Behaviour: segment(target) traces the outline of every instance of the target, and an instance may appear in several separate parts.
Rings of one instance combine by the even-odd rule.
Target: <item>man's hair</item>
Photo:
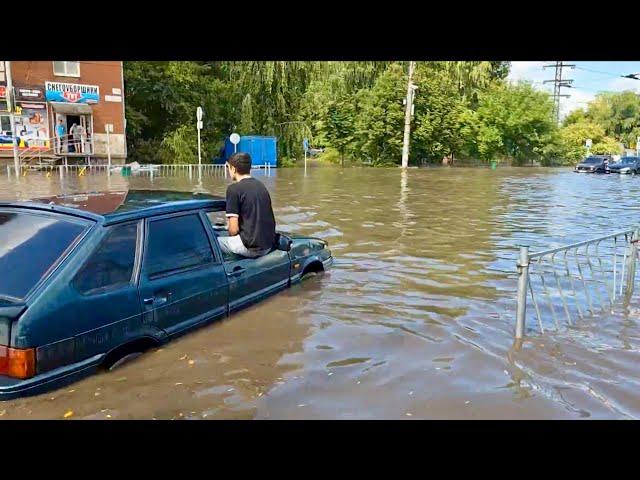
[[[250,155],[247,153],[242,152],[240,153],[235,153],[229,158],[228,163],[235,168],[240,175],[245,175],[250,173],[252,163]]]

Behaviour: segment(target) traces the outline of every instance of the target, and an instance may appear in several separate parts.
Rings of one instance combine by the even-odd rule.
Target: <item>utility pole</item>
[[[554,83],[554,91],[553,95],[555,114],[557,123],[559,123],[560,107],[560,97],[570,97],[570,95],[565,94],[561,94],[561,87],[572,88],[573,79],[562,79],[563,68],[568,67],[573,69],[576,66],[572,64],[567,64],[561,61],[556,61],[555,64],[549,65],[544,65],[544,69],[552,67],[555,67],[555,76],[553,80],[547,80],[543,81],[544,84],[549,83]]]
[[[14,91],[12,82],[11,63],[10,61],[5,61],[5,66],[7,85],[7,109],[9,110],[11,133],[12,137],[13,149],[14,164],[16,175],[19,179],[20,175],[19,169],[20,167],[19,162],[17,138],[15,126],[14,109],[15,105],[14,96]]]
[[[412,81],[415,68],[415,62],[410,60],[409,67],[408,83],[407,90],[407,94],[405,102],[406,106],[405,117],[404,134],[402,156],[402,168],[406,169],[408,166],[410,137],[411,119],[413,115],[413,106],[414,90],[417,88],[413,85]]]

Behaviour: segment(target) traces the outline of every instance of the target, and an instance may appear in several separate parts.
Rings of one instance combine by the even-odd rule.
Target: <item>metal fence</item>
[[[634,289],[638,251],[637,246],[640,230],[632,229],[593,239],[535,253],[530,253],[528,247],[521,247],[519,260],[517,266],[519,274],[515,339],[522,339],[527,328],[537,328],[541,334],[550,329],[559,329],[564,325],[572,325],[579,319],[612,310],[616,303],[629,301]]]
[[[227,171],[224,164],[140,164],[139,167],[130,169],[130,173],[135,175],[158,176],[166,176],[187,177],[191,178],[196,175],[227,176]],[[55,173],[59,174],[61,177],[68,174],[82,175],[101,172],[103,173],[120,174],[123,167],[131,167],[128,165],[113,165],[110,167],[106,164],[94,163],[96,164],[78,164],[58,165],[44,164],[20,165],[20,176],[26,176],[28,171],[38,171],[46,173],[49,176]],[[272,167],[268,164],[264,165],[253,165],[251,169],[262,169],[270,173]],[[7,165],[6,168],[8,176],[16,175],[16,169],[11,165]]]

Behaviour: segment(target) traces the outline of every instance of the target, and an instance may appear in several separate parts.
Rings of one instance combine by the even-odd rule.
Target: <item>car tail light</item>
[[[35,374],[36,356],[34,348],[26,349],[17,349],[4,346],[0,346],[0,375],[6,375],[11,377],[23,379],[33,377]]]

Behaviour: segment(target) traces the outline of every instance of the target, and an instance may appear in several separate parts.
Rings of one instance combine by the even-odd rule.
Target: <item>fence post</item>
[[[633,233],[631,239],[630,247],[630,251],[627,260],[627,269],[626,288],[625,293],[626,301],[629,301],[633,294],[635,281],[636,267],[636,260],[638,248],[637,245],[638,239],[639,241],[640,230],[636,228]]]
[[[528,246],[521,246],[519,259],[517,267],[519,276],[518,281],[517,307],[516,320],[516,339],[521,339],[524,337],[526,313],[526,306],[528,282],[529,278],[528,274],[529,266],[529,251]]]

